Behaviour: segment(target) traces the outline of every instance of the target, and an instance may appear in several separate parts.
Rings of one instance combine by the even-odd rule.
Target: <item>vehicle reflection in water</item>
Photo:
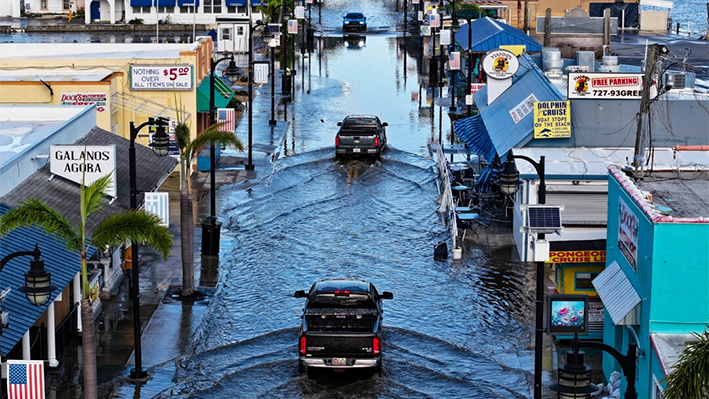
[[[348,49],[358,50],[364,48],[366,45],[366,36],[362,35],[351,34],[343,35],[343,46]]]

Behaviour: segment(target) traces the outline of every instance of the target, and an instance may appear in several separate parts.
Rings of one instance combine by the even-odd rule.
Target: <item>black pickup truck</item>
[[[373,284],[362,280],[335,279],[316,282],[307,294],[304,290],[295,291],[295,298],[307,298],[299,334],[299,371],[312,376],[312,369],[333,369],[337,371],[352,369],[370,369],[381,374],[382,344],[382,299],[393,299],[393,293],[385,291],[379,294]]]

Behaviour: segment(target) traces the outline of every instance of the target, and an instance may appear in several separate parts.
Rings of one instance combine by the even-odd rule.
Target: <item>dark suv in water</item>
[[[371,156],[379,159],[387,147],[386,126],[389,125],[385,122],[381,122],[377,116],[367,115],[350,115],[345,117],[343,121],[336,124],[340,127],[335,139],[336,159],[345,156]]]
[[[343,31],[360,31],[365,32],[367,29],[367,22],[366,18],[362,13],[358,12],[348,12],[343,18],[343,25],[342,27]]]

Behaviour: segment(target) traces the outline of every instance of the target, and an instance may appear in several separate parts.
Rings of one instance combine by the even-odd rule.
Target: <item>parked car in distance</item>
[[[342,121],[337,123],[340,128],[335,138],[336,158],[347,156],[353,156],[357,157],[366,156],[370,156],[379,159],[387,147],[387,142],[386,129],[388,123],[380,121],[379,117],[372,115],[348,115]]]
[[[380,294],[371,282],[360,280],[333,279],[316,282],[307,293],[303,290],[295,291],[294,298],[307,298],[298,335],[299,371],[312,377],[314,369],[332,369],[337,371],[352,370],[370,370],[381,374],[383,345],[382,344],[382,299],[393,299],[393,293],[384,291]]]
[[[367,30],[367,22],[366,18],[362,13],[358,12],[348,12],[343,18],[343,23],[342,27],[343,31],[363,31],[363,32]]]

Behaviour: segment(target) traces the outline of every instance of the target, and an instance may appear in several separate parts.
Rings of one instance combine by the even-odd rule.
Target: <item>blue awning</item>
[[[246,0],[226,0],[226,6],[230,7],[235,6],[246,6],[247,2]]]
[[[266,7],[267,5],[267,1],[265,0],[252,0],[251,5],[254,6],[261,6]]]
[[[466,143],[473,153],[482,155],[486,158],[488,162],[493,162],[496,151],[481,117],[479,114],[465,118],[459,119],[453,122],[454,126],[454,131],[458,138]]]
[[[131,7],[151,7],[153,4],[153,0],[131,0],[130,3]]]
[[[499,178],[500,174],[500,170],[492,166],[494,164],[490,163],[484,167],[477,179],[476,179],[474,187],[474,191],[477,192],[485,193],[489,192],[492,186]]]
[[[176,4],[176,0],[156,0],[159,7],[174,7]]]
[[[200,5],[200,0],[177,0],[178,4],[178,6],[185,6],[192,7],[196,5],[198,8]]]

